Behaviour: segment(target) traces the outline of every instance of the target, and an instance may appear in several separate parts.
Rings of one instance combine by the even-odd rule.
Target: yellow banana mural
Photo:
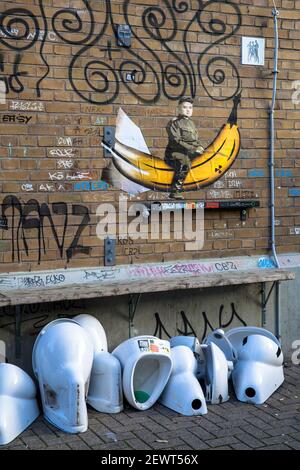
[[[233,109],[227,122],[221,129],[219,133],[214,140],[205,150],[203,154],[196,157],[192,160],[191,168],[184,181],[183,188],[184,191],[193,191],[212,184],[224,175],[235,161],[240,149],[240,134],[237,123],[237,108],[240,101],[240,94],[234,98]],[[114,148],[110,148],[104,143],[101,144],[111,152],[115,166],[121,173],[124,176],[138,184],[152,190],[169,192],[174,176],[174,170],[162,159],[138,150],[122,143],[116,139]]]

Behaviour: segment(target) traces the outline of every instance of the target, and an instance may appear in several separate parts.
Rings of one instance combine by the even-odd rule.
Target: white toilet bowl
[[[0,445],[5,445],[11,442],[27,428],[39,415],[39,410],[36,398],[36,388],[34,383],[30,376],[17,366],[1,362],[0,367]]]
[[[196,377],[197,367],[197,361],[193,353],[189,347],[185,346],[176,346],[171,349],[171,355],[173,364],[171,376],[159,400],[161,404],[185,416],[202,415],[207,413],[206,403],[201,386]]]
[[[41,397],[45,418],[51,423],[63,431],[70,433],[86,432],[88,424],[86,400],[93,360],[93,346],[89,336],[82,327],[72,320],[66,319],[60,319],[52,322],[42,329],[34,345],[32,359],[34,372],[39,382]]]
[[[283,363],[283,355],[278,343],[265,336],[259,335],[251,335],[245,337],[242,344],[238,350],[238,360],[232,373],[232,379],[235,392],[238,400],[245,402],[256,404],[263,404],[278,388],[284,382]]]
[[[120,344],[112,353],[120,361],[123,372],[123,391],[128,402],[135,408],[139,410],[145,410],[150,408],[158,399],[166,385],[170,376],[172,368],[172,362],[170,352],[170,343],[152,336],[140,336],[128,340]]]

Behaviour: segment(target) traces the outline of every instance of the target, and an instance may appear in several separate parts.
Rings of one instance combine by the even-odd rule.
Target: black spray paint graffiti
[[[84,22],[75,8],[64,8],[57,11],[49,20],[53,31],[62,42],[80,48],[74,55],[69,65],[69,78],[72,88],[83,100],[98,105],[113,103],[119,95],[121,85],[125,87],[129,93],[145,104],[154,104],[163,96],[171,100],[177,100],[184,95],[196,96],[199,83],[203,86],[206,92],[212,99],[221,101],[230,100],[240,89],[240,79],[237,67],[232,60],[225,56],[213,55],[213,49],[237,33],[242,24],[240,7],[230,1],[212,0],[206,1],[196,0],[198,6],[192,6],[188,0],[162,0],[160,5],[145,7],[143,3],[132,0],[124,0],[122,6],[123,23],[130,27],[137,49],[125,47],[117,38],[118,26],[115,21],[110,0],[101,3],[101,16],[88,0],[82,0],[84,14],[88,20]],[[39,38],[41,29],[37,17],[27,9],[16,8],[7,10],[0,15],[0,33],[5,33],[5,38],[0,36],[0,42],[10,49],[21,51],[32,47]],[[41,84],[49,72],[49,66],[43,53],[49,26],[42,0],[39,1],[44,33],[40,49],[40,56],[46,68],[45,74],[40,78],[36,86],[38,96],[41,96]],[[200,53],[190,51],[190,35],[196,33],[210,36],[209,45]],[[222,87],[222,91],[226,93],[226,77],[235,82],[227,96],[218,96],[211,92],[211,87]],[[226,24],[220,11],[220,4],[226,5],[226,13],[230,14],[230,24]],[[143,7],[140,24],[136,25],[136,6]],[[98,57],[99,50],[105,53],[105,57],[90,60],[95,46]],[[184,48],[184,52],[176,53],[173,42],[180,41]],[[183,31],[179,27],[180,14],[184,16],[187,26]],[[168,54],[168,63],[162,63],[161,54],[154,51],[161,51]],[[23,26],[24,32],[16,37],[13,28]],[[25,46],[21,40],[26,39],[32,28],[31,42],[25,41]],[[115,37],[115,42],[120,47],[113,47],[110,37]],[[137,51],[146,50],[147,60]],[[122,49],[122,59],[117,59]],[[135,21],[134,26],[130,19],[134,17]],[[83,80],[88,89],[82,87]],[[142,27],[143,34],[138,34]],[[81,70],[83,76],[78,76]]]
[[[28,289],[40,287],[56,286],[64,283],[66,277],[62,274],[51,274],[47,275],[46,276],[44,280],[40,275],[31,275],[25,276],[19,280],[18,284],[20,289]]]
[[[45,203],[40,204],[37,200],[32,199],[27,202],[22,204],[18,198],[14,196],[8,196],[3,200],[2,207],[2,220],[6,223],[0,229],[5,230],[11,230],[12,258],[12,262],[15,262],[15,250],[17,253],[17,258],[19,263],[21,250],[20,245],[20,240],[22,240],[24,249],[27,256],[29,252],[28,241],[26,235],[26,230],[36,230],[38,242],[38,262],[40,265],[42,252],[46,253],[44,230],[46,220],[50,226],[54,238],[62,260],[65,254],[69,263],[71,258],[77,254],[82,254],[89,255],[92,248],[79,245],[79,240],[84,230],[88,225],[90,221],[90,217],[88,208],[82,205],[74,204],[69,212],[67,204],[63,202],[56,203],[52,203],[52,214],[49,206]],[[65,240],[67,227],[71,225],[79,226],[69,247],[65,251]],[[64,216],[64,220],[62,228],[62,236],[59,238],[53,219],[55,215],[60,216]],[[72,216],[81,218],[80,223],[73,221]],[[10,224],[7,222],[9,217]],[[10,212],[9,216],[6,214]]]
[[[69,79],[74,90],[85,100],[95,104],[103,104],[112,103],[119,94],[121,84],[127,88],[128,92],[146,104],[152,104],[158,101],[162,94],[170,100],[176,100],[187,94],[196,97],[199,80],[210,97],[219,100],[229,100],[240,90],[240,78],[237,68],[231,60],[222,56],[216,56],[205,62],[208,53],[212,48],[233,35],[238,31],[241,25],[241,15],[239,7],[231,2],[226,2],[227,8],[230,8],[235,21],[233,26],[226,25],[223,20],[211,17],[216,14],[213,7],[225,2],[218,1],[198,2],[199,6],[196,10],[191,10],[192,16],[183,34],[181,40],[184,45],[185,59],[174,51],[172,41],[178,38],[179,31],[177,18],[181,14],[187,14],[190,8],[188,1],[182,2],[163,0],[161,7],[153,6],[144,9],[141,19],[141,26],[146,34],[138,35],[129,20],[134,14],[135,3],[130,0],[124,0],[123,5],[124,23],[129,26],[135,39],[152,59],[147,61],[137,52],[132,49],[124,48],[123,56],[128,55],[127,59],[121,61],[118,70],[114,65],[114,52],[120,50],[111,48],[111,42],[107,41],[107,50],[110,66],[107,60],[93,60],[87,62],[85,52],[101,42],[102,38],[110,25],[115,36],[117,36],[117,26],[114,21],[111,6],[111,0],[106,0],[106,17],[101,31],[92,42],[88,43],[89,36],[85,39],[83,48],[76,54],[71,62],[69,70]],[[188,35],[196,24],[199,32],[218,38],[207,47],[196,60],[190,53]],[[224,85],[226,78],[226,74],[224,66],[232,70],[232,78],[236,83],[235,91],[229,96],[216,98],[210,93],[205,78],[214,86]],[[86,61],[81,79],[85,80],[91,90],[85,92],[79,90],[80,81],[73,78],[74,72],[78,70],[84,59]],[[163,64],[157,52],[141,37],[146,35],[153,45],[154,40],[158,46],[157,50],[162,50],[168,53],[171,64]],[[90,98],[91,91],[96,97]],[[197,71],[193,64],[197,61]],[[210,20],[206,19],[207,14],[211,16]],[[93,11],[89,12],[93,20]],[[76,44],[68,40],[69,44]],[[151,83],[151,91],[148,90]]]
[[[31,121],[32,117],[32,116],[19,115],[11,114],[5,114],[0,116],[0,122],[7,123],[14,123],[27,124]]]
[[[14,62],[13,71],[9,76],[4,76],[5,69],[5,65],[4,54],[0,53],[0,81],[3,81],[5,84],[5,91],[7,95],[11,91],[16,93],[20,93],[24,90],[24,86],[21,81],[20,78],[28,75],[28,73],[23,71],[23,72],[19,71],[22,56],[21,54],[17,54]],[[3,78],[1,75],[4,75]]]
[[[210,329],[212,331],[219,328],[226,328],[230,326],[235,320],[239,321],[243,326],[247,326],[246,323],[236,311],[234,303],[231,303],[231,313],[229,317],[228,314],[224,309],[224,305],[221,305],[219,310],[218,323],[217,325],[213,325],[207,316],[206,312],[202,312],[202,318],[204,323],[201,333],[196,331],[188,319],[184,311],[179,312],[182,318],[183,329],[177,328],[178,335],[189,336],[197,336],[201,343],[207,335]],[[174,335],[169,334],[160,317],[158,313],[155,313],[155,318],[156,322],[155,331],[153,335],[162,338],[164,333],[166,337],[170,338]]]
[[[21,324],[27,324],[31,331],[30,334],[34,336],[38,334],[41,329],[48,324],[51,319],[58,318],[72,318],[77,314],[86,310],[86,305],[85,301],[79,300],[73,300],[71,301],[66,300],[62,301],[38,304],[26,305],[22,306],[22,313]],[[7,306],[9,307],[1,307],[0,320],[2,316],[4,318],[0,324],[0,330],[3,329],[9,330],[11,327],[13,334],[15,327],[15,312],[13,307]]]

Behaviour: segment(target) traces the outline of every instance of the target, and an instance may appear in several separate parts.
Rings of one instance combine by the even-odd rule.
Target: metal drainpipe
[[[275,143],[275,126],[274,119],[276,99],[277,89],[278,63],[278,51],[279,47],[278,26],[278,18],[279,12],[276,7],[275,1],[273,0],[274,6],[272,13],[274,20],[274,35],[275,39],[274,60],[273,83],[273,90],[272,103],[270,109],[270,148],[270,184],[271,202],[270,206],[271,212],[271,244],[272,252],[277,268],[280,268],[280,265],[276,250],[275,216]],[[281,336],[281,322],[280,299],[280,285],[277,281],[276,286],[276,296],[275,300],[276,304],[276,317],[275,334],[279,340]]]

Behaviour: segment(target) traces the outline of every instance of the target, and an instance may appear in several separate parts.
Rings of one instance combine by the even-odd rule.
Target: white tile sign
[[[265,64],[265,39],[256,37],[242,37],[242,65],[257,65],[261,66]]]

